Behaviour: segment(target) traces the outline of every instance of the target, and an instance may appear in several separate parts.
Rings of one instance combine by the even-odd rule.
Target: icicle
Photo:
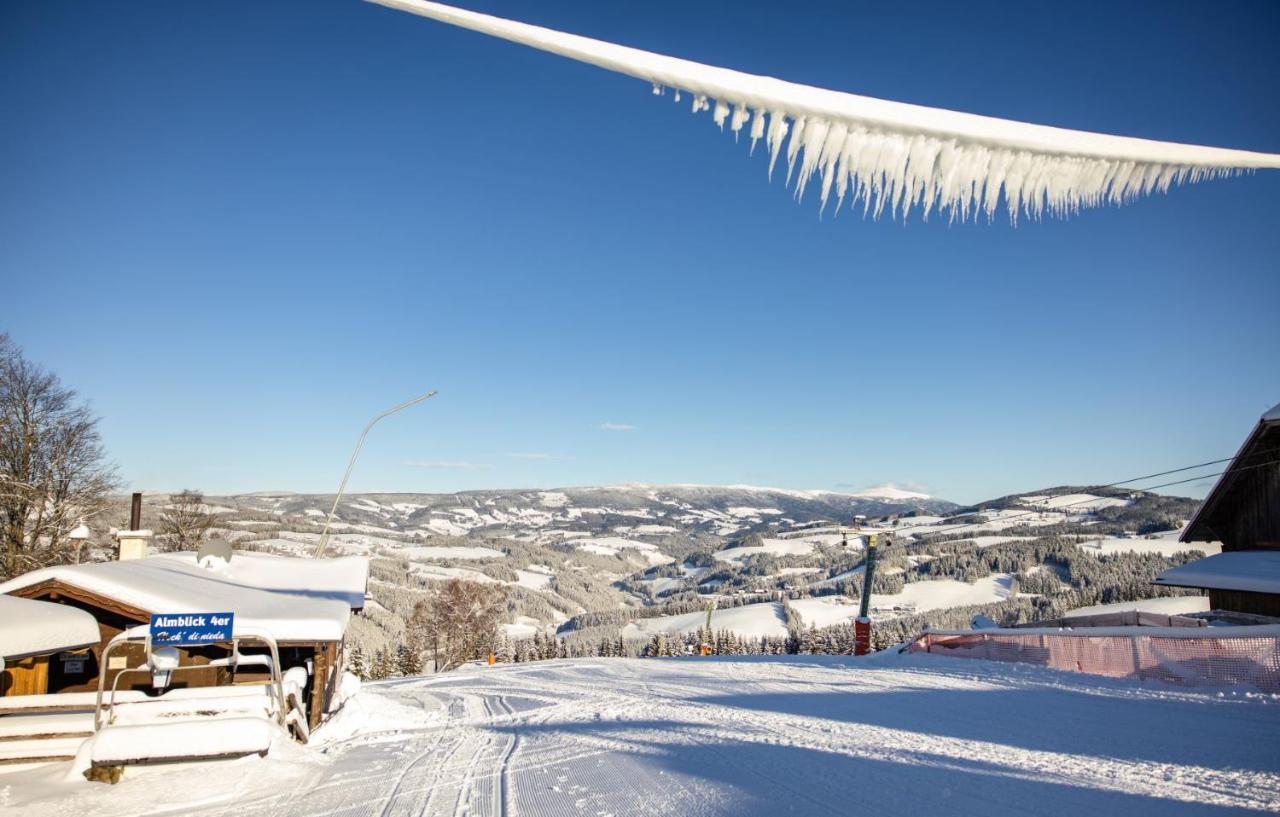
[[[783,141],[787,134],[789,127],[786,117],[783,113],[776,111],[771,111],[769,115],[769,125],[767,135],[767,144],[770,154],[768,169],[768,175],[770,179]]]
[[[765,121],[765,114],[764,110],[760,108],[756,108],[752,120],[750,133],[751,143],[749,155],[753,155],[758,140],[764,135]]]
[[[730,110],[729,106],[722,100],[717,100],[713,112],[713,119],[716,125],[723,131],[726,118],[728,117]]]
[[[738,136],[744,124],[746,123],[750,116],[749,110],[740,103],[735,105],[730,123],[731,129],[735,136],[735,141],[737,141]]]
[[[788,179],[798,200],[815,172],[821,174],[821,207],[825,208],[833,189],[839,207],[846,195],[871,217],[907,215],[918,208],[926,219],[934,210],[945,212],[951,220],[985,217],[990,221],[1002,204],[1013,222],[1019,217],[1067,216],[1085,207],[1122,204],[1181,184],[1225,177],[1260,168],[1280,168],[1280,155],[1188,145],[1070,130],[905,104],[796,84],[670,57],[460,9],[427,0],[373,0],[381,4],[516,42],[648,81],[657,96],[670,86],[678,103],[682,88],[693,96],[692,111],[711,110],[710,99],[716,100],[712,118],[722,130],[727,118],[736,138],[750,118],[751,151],[762,137],[769,151],[769,178],[786,141]]]
[[[807,119],[802,117],[794,123],[791,132],[790,139],[787,146],[787,157],[788,167],[786,179],[786,183],[790,185],[795,164],[795,161],[798,155],[804,139],[804,134],[807,127]]]

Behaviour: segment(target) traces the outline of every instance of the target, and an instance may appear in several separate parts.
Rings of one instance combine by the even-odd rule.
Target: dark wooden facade
[[[1280,618],[1280,594],[1263,593],[1228,590],[1209,589],[1210,606],[1214,609],[1256,615]]]
[[[149,622],[152,612],[53,579],[13,591],[14,596],[69,605],[89,612],[98,622],[101,638],[97,644],[80,653],[44,657],[47,665],[35,673],[21,685],[10,681],[0,695],[43,694],[96,691],[100,672],[105,672],[108,689],[122,670],[138,668],[146,662],[141,646],[114,649],[109,659],[114,666],[101,667],[103,652],[111,639],[126,629]],[[341,642],[329,641],[300,642],[280,641],[278,647],[283,671],[312,661],[313,673],[306,695],[309,722],[313,728],[320,723],[339,682],[343,654]],[[255,666],[239,670],[233,677],[226,667],[209,667],[207,671],[184,672],[175,678],[175,687],[193,687],[266,682],[271,677],[264,668]],[[228,654],[227,646],[180,648],[182,665],[202,665]],[[141,672],[121,681],[119,689],[150,689],[149,679]],[[259,651],[246,646],[242,653]]]
[[[1262,419],[1203,503],[1181,538],[1183,542],[1220,541],[1224,551],[1267,549],[1280,549],[1280,405]]]
[[[1262,417],[1233,460],[1200,507],[1181,537],[1182,542],[1220,541],[1224,552],[1280,549],[1280,406],[1276,406]],[[1280,617],[1280,594],[1208,588],[1211,607],[1215,609],[1263,616]]]

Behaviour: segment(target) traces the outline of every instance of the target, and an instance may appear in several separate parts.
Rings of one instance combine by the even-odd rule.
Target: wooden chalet
[[[132,560],[59,566],[37,570],[0,584],[0,594],[61,605],[87,612],[97,624],[97,639],[85,649],[58,652],[37,674],[24,675],[22,683],[0,688],[0,695],[89,692],[97,690],[99,675],[105,672],[108,688],[122,670],[140,667],[147,659],[141,648],[110,656],[110,667],[99,664],[105,647],[112,638],[126,629],[149,623],[152,614],[234,612],[236,632],[268,633],[278,644],[282,671],[298,666],[307,669],[307,718],[313,728],[323,719],[343,677],[345,635],[350,615],[363,607],[368,564],[365,558],[302,559],[236,551],[229,559],[199,559],[195,553],[173,553]],[[181,674],[181,685],[193,687],[266,682],[270,675],[261,667],[240,667],[233,676],[226,667],[213,667]],[[182,665],[201,665],[229,654],[228,644],[180,648]],[[150,680],[142,673],[126,675],[119,688],[148,690]]]
[[[1229,466],[1201,505],[1181,537],[1182,542],[1221,542],[1223,552],[1164,572],[1153,582],[1161,585],[1200,588],[1207,591],[1213,609],[1271,617],[1280,617],[1280,404],[1263,415]]]

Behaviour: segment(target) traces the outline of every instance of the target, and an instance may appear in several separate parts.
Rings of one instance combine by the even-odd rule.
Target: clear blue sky
[[[819,219],[815,199],[797,206],[757,153],[632,79],[354,0],[190,3],[33,0],[0,4],[0,274],[4,281],[1,329],[91,401],[121,473],[135,489],[331,491],[367,417],[430,386],[441,396],[378,427],[353,478],[354,490],[434,491],[635,481],[769,484],[797,488],[861,487],[893,480],[963,502],[1058,483],[1103,482],[1231,454],[1260,414],[1280,399],[1280,172],[1194,185],[1123,208],[1090,211],[1066,221],[987,225]],[[772,3],[614,3],[469,0],[468,7],[687,58],[880,97],[1084,129],[1280,152],[1280,3],[1065,3]]]

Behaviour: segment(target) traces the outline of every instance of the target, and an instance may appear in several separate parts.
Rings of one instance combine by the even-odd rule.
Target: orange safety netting
[[[1053,668],[1112,677],[1152,680],[1192,687],[1244,687],[1280,695],[1280,636],[1241,634],[1187,637],[1137,633],[1127,634],[1097,634],[999,630],[995,631],[925,632],[910,645],[909,651],[957,657],[1032,664]]]

